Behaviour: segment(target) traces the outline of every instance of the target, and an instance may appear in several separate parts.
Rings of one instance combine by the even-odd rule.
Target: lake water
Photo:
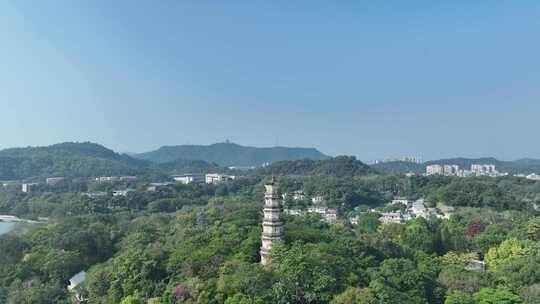
[[[14,229],[16,224],[15,223],[5,222],[0,222],[0,235],[10,232],[13,228]]]

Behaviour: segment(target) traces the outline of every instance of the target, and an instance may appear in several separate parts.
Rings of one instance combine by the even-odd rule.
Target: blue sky
[[[207,144],[227,139],[244,145],[265,146],[281,145],[316,147],[330,155],[349,154],[365,160],[404,155],[416,155],[428,159],[459,156],[471,157],[494,156],[503,159],[540,156],[539,124],[540,94],[540,1],[92,1],[0,1],[0,147],[43,145],[66,141],[94,141],[116,150],[141,152],[172,144]]]

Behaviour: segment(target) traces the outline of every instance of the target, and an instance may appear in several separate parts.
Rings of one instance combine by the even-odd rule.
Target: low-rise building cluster
[[[32,190],[40,183],[22,183],[21,186],[21,191],[24,193],[28,193],[32,192]]]
[[[172,177],[174,181],[184,184],[189,184],[195,182],[201,182],[205,180],[205,176],[202,174],[183,174],[181,175],[173,175]]]
[[[99,191],[95,192],[88,192],[81,194],[89,198],[94,199],[107,196],[107,192],[102,191]]]
[[[433,175],[450,176],[466,177],[473,176],[489,176],[493,177],[504,176],[508,175],[508,173],[502,173],[497,171],[495,165],[491,164],[472,164],[470,170],[464,170],[460,169],[458,165],[452,165],[435,164],[426,166],[426,175],[429,176]]]
[[[409,200],[405,197],[401,197],[398,196],[394,197],[390,204],[396,205],[394,204],[401,204],[407,206],[409,204]]]
[[[305,200],[305,193],[301,190],[297,190],[293,192],[291,198],[295,201],[301,201]],[[284,194],[283,198],[285,199],[290,196],[288,194]]]
[[[398,224],[402,222],[402,216],[401,212],[382,212],[380,217],[379,220],[384,223],[398,223]]]
[[[320,195],[312,196],[310,199],[313,205],[304,209],[297,208],[293,208],[285,209],[284,212],[289,215],[293,215],[318,214],[322,216],[323,220],[330,223],[337,220],[337,209],[327,207],[324,197]],[[303,191],[304,190],[297,190],[290,193],[283,193],[281,198],[286,199],[290,197],[293,201],[303,201],[310,198]]]
[[[155,183],[151,183],[148,185],[146,190],[149,192],[153,192],[157,191],[161,189],[166,189],[175,184],[171,182],[153,182]]]
[[[442,219],[450,219],[451,213],[446,213],[441,211],[436,208],[427,207],[425,199],[422,198],[414,201],[411,201],[403,197],[396,197],[387,205],[395,205],[400,204],[406,206],[406,209],[402,211],[401,210],[388,212],[381,212],[371,208],[370,212],[376,213],[380,213],[379,221],[383,223],[402,223],[420,217],[427,219],[434,217]],[[358,224],[358,217],[356,216],[350,219],[351,224],[355,225]]]
[[[218,184],[224,182],[233,181],[236,177],[232,175],[229,175],[217,173],[210,173],[205,175],[205,182],[208,184]]]
[[[236,176],[218,173],[209,173],[207,174],[187,174],[175,175],[171,176],[174,181],[184,184],[188,184],[196,182],[204,182],[208,184],[216,184],[220,183],[235,180]]]
[[[282,196],[283,200],[290,198],[294,201],[303,201],[307,199],[308,198],[313,204],[318,205],[324,205],[325,201],[324,197],[320,195],[316,195],[310,198],[305,194],[303,190],[296,190],[291,193],[291,194],[287,193],[283,193]]]
[[[128,189],[117,190],[113,191],[112,194],[113,196],[118,197],[116,196],[121,196],[126,197],[130,192],[134,192],[135,190],[136,189],[126,188]]]
[[[525,178],[529,180],[538,181],[540,181],[540,175],[536,174],[537,173],[533,173],[531,174],[526,175],[524,174],[516,174],[517,177],[521,177]]]
[[[46,184],[48,185],[52,185],[56,184],[65,180],[65,178],[63,177],[48,177],[50,178],[46,178]]]
[[[137,177],[135,176],[101,176],[103,177],[98,177],[95,179],[96,181],[101,183],[103,182],[107,182],[126,181],[132,181],[137,179]]]
[[[16,180],[2,180],[4,181],[0,181],[0,184],[4,187],[8,187],[14,185],[19,185],[20,183],[20,181]]]
[[[337,210],[334,208],[330,208],[323,206],[312,206],[305,209],[286,209],[284,210],[285,214],[299,216],[297,215],[313,214],[317,214],[321,215],[323,219],[327,222],[331,223],[337,220]]]
[[[383,160],[375,160],[374,163],[375,164],[390,162],[408,162],[413,163],[420,164],[423,162],[421,158],[413,156],[403,156],[405,157],[387,158]]]

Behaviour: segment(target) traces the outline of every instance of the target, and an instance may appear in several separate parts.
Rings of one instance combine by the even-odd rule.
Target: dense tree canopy
[[[86,280],[76,290],[89,303],[149,303],[158,304],[181,303],[373,303],[446,303],[537,303],[540,299],[540,260],[538,211],[533,208],[540,195],[540,184],[511,178],[493,178],[405,177],[376,174],[353,158],[338,158],[330,160],[280,163],[242,175],[233,181],[218,185],[199,183],[176,185],[149,192],[145,180],[103,184],[83,180],[38,187],[32,193],[22,194],[18,188],[6,187],[0,188],[0,212],[33,219],[44,216],[49,217],[48,223],[34,224],[0,236],[0,303],[72,303],[74,293],[66,290],[67,279],[82,270],[87,270]],[[312,214],[285,216],[285,241],[272,251],[269,265],[263,268],[259,263],[263,192],[262,184],[269,179],[269,174],[277,174],[283,193],[301,191],[305,196],[302,201],[285,199],[285,208],[300,208],[317,204],[337,208],[339,217],[337,221],[329,223]],[[397,194],[413,199],[425,197],[431,205],[441,204],[455,207],[451,219],[415,218],[403,223],[381,223],[380,210],[400,210],[400,206],[385,206]],[[110,191],[127,187],[137,189],[126,196],[112,196]],[[91,198],[81,193],[101,190],[107,195]],[[485,268],[474,268],[475,262],[486,262]],[[358,224],[350,224],[354,216]]]

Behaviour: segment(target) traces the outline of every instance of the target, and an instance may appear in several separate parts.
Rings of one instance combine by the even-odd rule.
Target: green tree
[[[520,240],[514,239],[507,239],[501,243],[498,247],[491,248],[486,255],[485,260],[488,266],[494,270],[495,270],[499,267],[506,265],[510,263],[516,259],[529,256],[533,256],[537,254],[537,250],[536,245],[529,241]]]
[[[540,241],[540,217],[535,217],[530,220],[527,224],[527,232],[529,239],[533,240],[534,241]]]
[[[377,299],[373,293],[369,288],[357,288],[349,287],[342,293],[336,296],[331,302],[331,304],[378,304]]]
[[[473,298],[470,294],[463,292],[455,290],[448,293],[446,298],[444,304],[475,304],[475,302]]]
[[[539,283],[528,286],[527,286],[521,289],[520,294],[521,298],[523,299],[525,304],[539,304],[540,302],[540,283]]]
[[[130,295],[126,297],[122,300],[120,304],[145,304],[146,302],[144,298],[137,294],[133,295]]]
[[[257,298],[261,299],[270,297],[269,293],[272,287],[273,280],[271,274],[265,270],[257,263],[252,264],[236,260],[232,260],[227,262],[221,267],[217,290],[219,295],[218,298],[223,299],[240,294],[253,299]]]
[[[339,267],[340,263],[338,258],[329,254],[314,244],[302,244],[297,242],[292,245],[290,249],[282,247],[276,247],[273,252],[272,261],[276,274],[276,282],[273,287],[273,295],[277,303],[311,303],[326,302],[330,301],[335,293],[340,291],[343,273]]]
[[[50,282],[49,283],[43,282],[38,279],[33,279],[23,282],[19,280],[14,282],[10,287],[10,291],[6,303],[9,304],[32,304],[36,303],[43,304],[68,304],[67,295],[67,290],[63,284]]]
[[[361,232],[368,232],[366,233],[376,232],[380,224],[379,217],[380,216],[376,213],[368,212],[369,213],[364,213],[358,216],[358,230]]]
[[[402,241],[403,245],[416,250],[421,250],[425,252],[434,252],[434,246],[433,235],[427,222],[423,219],[416,219],[409,222],[406,227],[403,236]]]
[[[501,290],[497,289],[497,290],[489,288],[482,288],[480,291],[474,294],[474,299],[480,303],[478,304],[519,304],[523,303],[522,299],[518,296],[510,292],[505,290]]]

